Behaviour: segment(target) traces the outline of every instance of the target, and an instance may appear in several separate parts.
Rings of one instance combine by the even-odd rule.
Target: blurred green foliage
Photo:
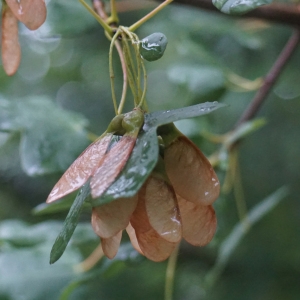
[[[91,253],[99,242],[89,225],[90,211],[84,210],[80,223],[64,255],[55,265],[49,265],[49,252],[66,215],[65,207],[56,214],[31,215],[31,211],[35,206],[44,202],[49,192],[64,170],[88,144],[87,133],[102,134],[113,115],[108,69],[108,52],[109,44],[97,22],[76,1],[52,0],[47,3],[48,16],[46,23],[37,31],[31,32],[20,24],[22,55],[21,67],[14,77],[8,78],[0,68],[0,255],[0,300],[20,300],[59,299],[60,293],[72,282],[83,282],[74,291],[70,291],[70,299],[162,299],[166,263],[155,263],[143,260],[125,242],[114,261],[103,260],[88,274],[77,274],[73,268]],[[239,145],[239,163],[245,199],[249,210],[284,184],[289,186],[290,194],[249,231],[234,251],[217,283],[208,292],[202,282],[215,263],[220,247],[239,220],[233,193],[223,194],[215,205],[218,218],[218,231],[212,243],[203,248],[191,247],[184,243],[180,249],[176,275],[174,299],[246,300],[250,299],[299,300],[300,256],[300,217],[300,184],[299,134],[300,118],[300,88],[298,82],[300,56],[299,49],[290,61],[259,114],[267,121],[265,126],[244,138]],[[253,97],[255,90],[244,88],[232,73],[252,81],[266,75],[291,33],[291,28],[250,20],[232,19],[227,16],[171,4],[136,32],[141,39],[154,32],[162,32],[168,37],[168,46],[162,59],[146,64],[148,75],[148,100],[150,111],[173,109],[202,102],[218,100],[231,106],[207,116],[177,122],[179,129],[195,141],[208,156],[220,147],[203,138],[201,131],[222,134],[230,130]],[[151,9],[120,14],[123,25],[130,25]],[[116,90],[121,92],[122,84],[121,69],[116,62]],[[219,177],[224,183],[225,171],[219,170]]]

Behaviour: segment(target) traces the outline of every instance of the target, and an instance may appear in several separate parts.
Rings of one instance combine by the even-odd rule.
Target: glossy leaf
[[[38,28],[45,22],[47,13],[45,2],[44,0],[22,0],[18,1],[14,0],[5,0],[7,4],[11,9],[15,16],[19,21],[23,23],[31,30],[35,30]]]
[[[90,193],[89,181],[87,184],[82,187],[74,201],[74,202],[64,222],[63,227],[60,233],[56,239],[51,251],[50,258],[50,264],[55,263],[62,255],[66,249],[67,245],[71,238],[78,223],[80,213],[82,209],[83,204],[85,200]]]
[[[99,138],[86,149],[72,164],[63,175],[53,188],[47,199],[46,203],[50,203],[65,196],[66,195],[80,188],[93,175],[97,168],[101,163],[104,157],[107,150],[112,137],[112,133],[108,133],[103,136]]]
[[[71,195],[69,196],[50,204],[44,203],[42,203],[35,207],[32,211],[33,214],[37,216],[49,214],[56,213],[64,211],[69,210],[72,205],[73,201],[74,203],[74,199],[73,195]]]
[[[150,128],[156,127],[170,123],[180,120],[208,114],[222,107],[224,107],[227,105],[216,102],[208,102],[187,107],[171,110],[163,111],[159,111],[151,113],[145,114],[145,119],[144,130],[148,130]]]
[[[138,198],[136,196],[129,198],[119,199],[110,203],[99,206],[93,208],[92,215],[92,226],[94,231],[99,237],[104,238],[109,238],[115,235],[120,231],[125,229],[128,225],[131,216],[136,207]]]
[[[100,197],[105,191],[115,180],[118,176],[129,158],[136,141],[135,137],[125,135],[121,139],[104,157],[100,167],[96,171],[91,180],[91,193],[93,198]]]
[[[228,14],[234,14],[238,15],[246,13],[260,6],[269,4],[273,1],[271,0],[212,0],[213,4],[222,12]]]
[[[102,204],[107,203],[119,198],[126,198],[134,196],[138,191],[146,180],[151,172],[155,166],[158,159],[158,143],[157,139],[156,128],[152,128],[145,132],[144,131],[139,134],[136,144],[129,159],[121,173],[111,186],[110,186],[100,198],[91,201],[92,206],[97,206]]]
[[[2,8],[2,61],[4,69],[8,76],[12,76],[18,69],[21,59],[21,50],[19,42],[18,31],[18,22],[11,9],[3,3]]]
[[[149,222],[155,231],[164,239],[170,242],[176,243],[180,241],[182,236],[182,231],[181,220],[179,210],[175,193],[172,187],[163,179],[152,175],[147,180],[143,189],[144,193],[145,205]]]
[[[215,233],[217,225],[217,221],[214,209],[211,205],[206,206],[202,205],[197,205],[189,201],[187,201],[178,195],[177,197],[180,213],[182,219],[183,237],[187,242],[195,246],[203,246],[209,243],[212,239]]]
[[[0,130],[12,132],[21,132],[21,142],[20,153],[22,166],[25,172],[31,176],[65,171],[80,153],[88,144],[86,128],[87,124],[87,120],[81,115],[63,110],[46,97],[33,97],[15,100],[11,99],[8,101],[4,99],[0,99]]]

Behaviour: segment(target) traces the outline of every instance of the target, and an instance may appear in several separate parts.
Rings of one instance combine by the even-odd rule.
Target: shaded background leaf
[[[0,102],[1,109],[0,116],[0,130],[12,132],[20,132],[21,136],[20,151],[22,166],[25,172],[31,176],[63,171],[71,164],[81,151],[88,144],[86,128],[87,124],[87,120],[80,115],[62,110],[45,97],[32,97],[32,98],[10,101],[2,99]],[[60,154],[56,149],[61,149]]]

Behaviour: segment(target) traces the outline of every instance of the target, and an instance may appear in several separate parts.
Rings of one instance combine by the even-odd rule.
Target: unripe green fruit
[[[140,44],[140,53],[145,60],[150,61],[154,61],[160,59],[163,55],[166,48],[168,42],[166,36],[162,33],[153,33],[142,40]]]

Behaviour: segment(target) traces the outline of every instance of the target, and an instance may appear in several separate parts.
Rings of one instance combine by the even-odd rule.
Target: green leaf
[[[221,12],[228,14],[238,15],[246,13],[260,6],[269,4],[273,1],[271,0],[214,0],[212,1],[214,5],[214,6],[218,8]]]
[[[150,128],[156,128],[159,126],[174,122],[180,120],[208,114],[222,107],[224,107],[227,105],[215,101],[213,102],[208,102],[187,107],[171,110],[163,111],[159,111],[147,114],[145,114],[145,119],[144,130],[148,130]]]
[[[65,250],[69,241],[71,238],[78,223],[80,213],[85,200],[90,193],[90,186],[88,181],[81,189],[77,195],[71,208],[64,222],[63,227],[61,231],[56,239],[51,251],[50,258],[50,264],[52,264],[58,260],[61,257]]]
[[[224,240],[220,246],[216,262],[214,266],[211,271],[207,274],[206,279],[207,283],[210,287],[214,284],[221,274],[225,267],[230,257],[236,249],[240,243],[243,237],[249,232],[250,228],[254,225],[260,220],[269,212],[273,210],[279,203],[282,200],[288,195],[289,191],[288,187],[282,187],[263,200],[254,207],[247,215],[247,216],[236,225],[234,227],[228,237]]]
[[[49,204],[45,203],[42,203],[37,206],[32,210],[32,214],[39,216],[50,214],[52,214],[65,211],[69,209],[74,201],[74,194],[72,193],[64,198]],[[83,203],[83,210],[84,208],[88,208],[91,206],[87,203]]]
[[[48,263],[49,249],[61,228],[62,222],[54,221],[48,221],[33,225],[17,220],[5,220],[0,223],[0,242],[5,241],[1,244],[0,259],[0,299],[22,299],[27,300],[40,299],[49,300],[58,299],[62,289],[78,276],[72,268],[83,260],[79,247],[96,242],[98,243],[98,240],[92,231],[90,223],[83,223],[79,224],[72,239],[77,239],[66,251],[65,255],[61,258],[60,263],[50,266]]]
[[[88,122],[83,117],[77,114],[63,110],[46,97],[33,97],[23,99],[7,101],[2,99],[0,101],[0,130],[12,132],[21,132],[21,138],[20,151],[21,163],[24,171],[31,176],[64,171],[88,144],[87,135],[85,128]]]
[[[105,203],[108,203],[116,199],[125,197],[126,198],[133,196],[136,194],[150,174],[155,166],[158,159],[158,144],[156,130],[156,126],[146,131],[142,131],[139,135],[136,144],[130,157],[121,173],[116,180],[107,190],[100,198],[91,200],[92,206],[98,206]]]

